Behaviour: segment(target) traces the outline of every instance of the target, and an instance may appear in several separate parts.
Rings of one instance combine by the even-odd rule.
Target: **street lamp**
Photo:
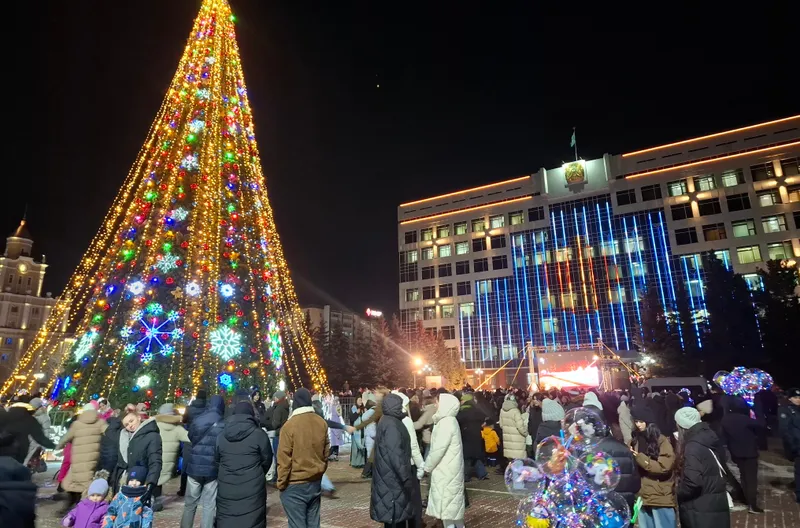
[[[478,384],[480,387],[481,381],[481,377],[483,374],[485,372],[481,369],[477,369],[476,368],[475,373],[478,377]]]
[[[414,364],[415,366],[420,367],[423,365],[423,361],[422,358],[418,357],[417,357],[415,358],[414,359]]]

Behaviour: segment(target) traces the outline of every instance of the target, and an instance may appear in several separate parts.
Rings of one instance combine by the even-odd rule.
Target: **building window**
[[[781,160],[780,163],[782,168],[783,176],[786,177],[800,175],[800,157],[791,159]]]
[[[685,203],[681,204],[671,205],[671,212],[673,221],[677,220],[681,220],[693,217],[691,206],[689,203]]]
[[[710,224],[702,226],[702,229],[705,241],[711,241],[722,240],[727,238],[726,234],[725,223],[717,223],[715,224]]]
[[[642,200],[643,202],[650,201],[662,198],[662,192],[660,184],[654,184],[652,185],[644,186],[641,188]]]
[[[488,258],[482,258],[480,259],[475,259],[473,262],[473,268],[475,272],[483,272],[488,271]]]
[[[781,214],[780,215],[776,215],[764,217],[761,218],[762,228],[765,233],[769,233],[785,231],[787,230],[787,227],[785,215]]]
[[[497,255],[492,257],[492,270],[507,269],[508,267],[508,261],[506,255]]]
[[[775,177],[774,168],[772,162],[767,162],[767,163],[751,166],[750,169],[752,176],[753,182],[767,180]]]
[[[490,228],[492,229],[501,228],[505,226],[505,215],[494,215],[489,218],[490,222]]]
[[[421,251],[421,259],[424,260],[432,260],[434,257],[434,250],[431,246],[426,248],[422,248]]]
[[[647,264],[643,262],[642,263],[636,262],[631,262],[632,269],[631,274],[635,277],[641,277],[646,275],[647,271]]]
[[[409,289],[406,289],[406,301],[409,302],[418,301],[419,299],[419,289],[417,288],[413,288]]]
[[[5,337],[3,341],[5,346],[12,346],[14,342],[14,339],[11,337]]]
[[[750,274],[743,274],[742,277],[746,283],[748,289],[752,291],[756,291],[763,290],[763,283],[761,278],[758,273],[752,273]]]
[[[536,207],[528,209],[528,221],[531,222],[542,220],[545,218],[544,207],[540,206],[541,207]]]
[[[442,338],[445,340],[449,340],[454,339],[456,338],[455,333],[455,326],[451,325],[447,326],[443,326],[441,329]]]
[[[487,248],[487,242],[485,237],[476,238],[472,239],[472,252],[478,252],[485,251]]]
[[[484,295],[489,294],[493,292],[493,282],[490,280],[485,280],[483,281],[479,281],[476,283],[477,289],[479,294],[483,294]]]
[[[453,287],[452,282],[448,284],[443,284],[439,285],[439,298],[448,298],[453,296]]]
[[[611,256],[620,254],[620,248],[619,241],[615,240],[605,241],[601,243],[601,256]]]
[[[772,190],[757,191],[757,197],[760,207],[766,207],[782,203],[777,189],[770,189]]]
[[[462,296],[471,295],[471,284],[469,281],[457,282],[457,295]]]
[[[454,315],[454,305],[444,305],[442,306],[441,307],[441,312],[442,318],[452,318]]]
[[[471,221],[472,232],[482,232],[486,230],[486,223],[484,218],[478,218],[480,219],[475,219]]]
[[[460,317],[470,317],[474,316],[475,309],[474,308],[474,303],[470,302],[471,303],[463,303],[459,305]]]
[[[756,235],[756,231],[754,221],[753,219],[744,219],[746,220],[736,221],[732,222],[733,233],[733,237],[738,238],[752,236]]]
[[[700,216],[707,216],[717,214],[721,214],[721,208],[719,200],[716,198],[711,199],[703,200],[698,201],[698,207]]]
[[[469,252],[469,242],[467,241],[463,241],[461,242],[457,242],[455,246],[456,251],[456,255],[461,255],[468,254]]]
[[[636,238],[630,237],[631,238],[626,237],[624,244],[625,248],[625,253],[629,254],[644,250],[645,246],[644,241],[644,237],[640,235]],[[589,247],[584,249],[584,254],[593,253],[593,248]]]
[[[424,286],[422,290],[423,301],[424,300],[436,299],[435,298],[435,286]]]
[[[463,235],[467,234],[468,230],[467,227],[467,222],[458,222],[453,225],[455,226],[454,227],[455,235]]]
[[[412,250],[405,252],[405,263],[409,264],[417,262],[418,258],[418,252],[415,250]]]
[[[557,333],[559,332],[559,322],[557,318],[547,318],[542,320],[542,324],[543,332],[550,334]]]
[[[738,194],[727,196],[727,204],[728,210],[732,212],[735,211],[746,210],[751,208],[750,199],[747,193]]]
[[[795,225],[796,229],[800,229],[800,211],[796,211],[793,213]]]
[[[697,233],[695,227],[689,227],[675,230],[676,245],[685,245],[698,242]]]
[[[10,313],[18,313],[19,311],[19,307],[15,305],[12,305],[10,309]]]
[[[421,230],[421,237],[422,241],[428,241],[433,240],[433,228],[427,228]]]
[[[792,243],[789,241],[785,241],[781,242],[767,244],[768,260],[779,260],[788,259],[794,257],[793,252]]]
[[[434,266],[427,266],[421,268],[421,274],[422,280],[432,279],[436,277],[435,276]]]
[[[613,288],[608,290],[608,299],[610,304],[621,304],[626,302],[626,292],[624,288]]]
[[[432,306],[428,307],[423,307],[423,319],[426,320],[432,320],[436,319],[436,308],[435,306]]]
[[[491,237],[491,249],[506,248],[506,238],[504,234],[500,235],[495,235]]]
[[[721,176],[721,180],[723,187],[730,187],[745,183],[744,173],[743,173],[742,169],[735,169],[723,172]]]
[[[635,189],[625,190],[617,191],[616,195],[617,199],[617,204],[620,206],[632,204],[636,203],[636,196]]]
[[[441,226],[437,227],[437,238],[444,238],[450,236],[450,226],[448,225],[443,225],[445,226]]]
[[[405,244],[409,244],[416,243],[417,241],[417,231],[411,231],[409,232],[405,232]]]
[[[716,185],[714,180],[713,175],[707,175],[703,176],[698,176],[694,177],[695,192],[708,191],[716,189]]]
[[[469,274],[470,272],[470,265],[469,261],[458,261],[460,262],[456,262],[456,274],[459,275]]]
[[[741,247],[737,248],[737,257],[740,264],[745,264],[757,262],[761,262],[761,256],[760,249],[758,245],[750,246]]]
[[[559,248],[555,250],[555,254],[556,262],[566,262],[572,259],[573,251],[572,247],[567,247],[565,248]]]
[[[793,185],[787,187],[788,203],[795,203],[800,202],[800,185]]]
[[[452,256],[452,246],[449,244],[445,244],[447,245],[442,245],[438,247],[439,256],[440,258],[444,258]]]
[[[715,257],[724,263],[727,268],[730,262],[730,250],[725,249],[723,250],[718,250],[714,251]]]
[[[673,197],[680,196],[684,195],[688,193],[686,179],[681,179],[667,183],[668,192],[669,196]]]
[[[443,277],[447,277],[452,275],[452,265],[448,263],[449,264],[440,264],[438,267],[438,275],[440,278]]]
[[[510,225],[519,225],[524,223],[524,218],[523,211],[517,211],[509,213],[509,221]]]

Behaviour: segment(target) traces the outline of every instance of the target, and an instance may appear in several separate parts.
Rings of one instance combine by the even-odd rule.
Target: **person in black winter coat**
[[[605,452],[613,458],[618,463],[620,470],[620,480],[614,490],[625,498],[630,508],[632,509],[638,493],[641,487],[641,478],[633,455],[629,447],[615,439],[610,433],[610,428],[608,435],[599,442],[596,450]]]
[[[225,409],[224,399],[219,395],[213,395],[210,400],[207,408],[204,413],[193,419],[188,431],[188,435],[191,442],[191,455],[185,470],[188,476],[188,483],[183,515],[181,521],[181,526],[193,526],[197,506],[205,491],[206,497],[211,492],[215,505],[217,488],[216,483],[218,475],[216,456],[217,439],[225,427],[223,420]],[[213,525],[216,508],[211,511],[203,511],[203,521],[200,525],[204,528],[209,528]]]
[[[186,408],[183,415],[182,422],[188,431],[192,421],[206,410],[207,392],[201,388],[197,393],[195,398]],[[177,494],[184,497],[187,484],[187,469],[191,453],[191,446],[186,444],[182,446],[182,452],[183,462],[182,466],[180,487]]]
[[[266,416],[267,410],[265,405],[262,399],[260,390],[257,389],[252,392],[251,397],[251,401],[254,408],[255,416],[256,420],[259,424],[260,427],[268,427],[268,423],[266,420]]]
[[[0,431],[0,525],[4,528],[35,528],[35,506],[37,486],[31,481],[31,472],[13,456],[7,454],[14,451],[12,447],[16,440],[13,433],[6,431]]]
[[[9,444],[3,448],[6,455],[12,457],[20,463],[24,463],[28,453],[31,438],[46,449],[52,449],[56,446],[53,441],[45,436],[41,425],[33,415],[34,409],[27,403],[14,403],[7,411],[0,411],[0,432],[8,433],[13,440],[6,440]]]
[[[480,481],[488,477],[484,463],[485,447],[481,432],[486,415],[477,405],[472,393],[463,393],[461,397],[461,406],[456,417],[461,431],[463,451],[465,478],[467,482],[471,479],[473,470]]]
[[[232,399],[232,402],[225,409],[224,418],[228,418],[228,417],[233,415],[233,411],[238,404],[242,402],[249,402],[252,406],[251,396],[249,392],[245,389],[237,389]]]
[[[123,428],[121,419],[111,415],[107,420],[108,425],[101,438],[100,455],[97,465],[97,470],[104,470],[109,472],[109,483],[116,492],[121,475],[122,469],[119,464],[120,446],[120,438]]]
[[[265,476],[272,462],[273,455],[267,435],[261,428],[255,416],[253,406],[246,402],[240,402],[234,410],[234,414],[226,421],[223,432],[217,438],[216,454],[215,458],[218,465],[218,483],[216,503],[217,511],[216,528],[266,528],[266,509],[267,493]]]
[[[126,430],[132,434],[127,447],[127,463],[121,459],[117,462],[125,471],[138,465],[147,468],[147,476],[143,485],[147,487],[147,491],[141,502],[147,504],[158,483],[162,468],[162,443],[159,429],[154,417],[143,421],[138,413],[128,413],[123,419],[122,423]]]
[[[760,513],[764,511],[757,505],[757,478],[759,453],[758,448],[758,433],[766,427],[764,422],[750,418],[749,414],[750,410],[748,405],[742,397],[730,397],[727,401],[729,406],[728,411],[721,420],[721,428],[733,461],[738,466],[745,499],[752,513]]]
[[[677,460],[681,461],[678,485],[676,494],[679,505],[679,515],[681,528],[730,528],[730,514],[725,479],[722,475],[717,459],[721,464],[725,457],[724,451],[718,438],[707,423],[701,422],[699,412],[690,406],[679,410],[675,416],[681,439]]]
[[[531,400],[531,405],[529,409],[528,426],[528,434],[532,439],[536,438],[539,426],[543,422],[542,413],[542,400],[541,395],[537,393]],[[533,448],[537,445],[534,441]]]
[[[382,401],[383,416],[377,425],[375,443],[370,508],[370,516],[372,520],[383,523],[387,526],[402,526],[415,519],[413,482],[414,478],[411,462],[411,441],[407,430],[401,421],[405,415],[401,398],[393,394],[388,394]]]

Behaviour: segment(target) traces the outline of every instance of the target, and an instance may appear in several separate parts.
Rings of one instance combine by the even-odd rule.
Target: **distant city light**
[[[366,312],[367,317],[373,317],[377,318],[382,317],[382,312],[380,311],[368,308],[367,307]]]

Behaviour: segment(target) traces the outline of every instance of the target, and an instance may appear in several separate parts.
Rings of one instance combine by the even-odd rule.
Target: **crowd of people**
[[[546,437],[558,435],[566,412],[575,407],[590,407],[607,425],[608,434],[597,446],[616,461],[622,475],[616,489],[632,507],[641,498],[638,526],[660,528],[680,526],[684,528],[730,526],[731,497],[746,504],[752,514],[761,513],[757,489],[759,448],[764,448],[767,424],[773,413],[783,436],[787,456],[795,462],[796,485],[800,487],[800,389],[789,390],[781,402],[773,391],[758,394],[752,409],[744,399],[715,393],[697,402],[685,393],[653,393],[635,387],[629,391],[559,390],[531,393],[519,389],[474,392],[470,387],[452,393],[442,389],[379,389],[360,391],[350,409],[342,409],[336,397],[325,398],[301,388],[290,397],[280,390],[266,403],[259,392],[238,392],[229,399],[200,390],[181,415],[170,402],[163,405],[151,417],[145,404],[132,404],[115,411],[104,398],[86,403],[67,425],[66,433],[54,443],[45,402],[40,395],[18,397],[7,409],[0,407],[0,526],[13,528],[34,526],[36,489],[30,474],[42,470],[44,449],[63,449],[63,462],[56,478],[63,501],[62,526],[128,527],[133,519],[139,528],[150,528],[163,506],[163,485],[180,474],[179,495],[185,496],[180,527],[191,528],[200,507],[202,528],[266,527],[268,483],[276,487],[290,528],[319,527],[321,495],[336,491],[326,472],[349,433],[350,464],[371,480],[370,517],[388,526],[422,526],[422,514],[441,520],[446,528],[463,526],[469,499],[465,485],[471,478],[488,479],[492,467],[500,475],[511,460],[535,457],[536,446]],[[727,452],[741,475],[737,480],[727,467]],[[420,482],[430,479],[425,497]]]

